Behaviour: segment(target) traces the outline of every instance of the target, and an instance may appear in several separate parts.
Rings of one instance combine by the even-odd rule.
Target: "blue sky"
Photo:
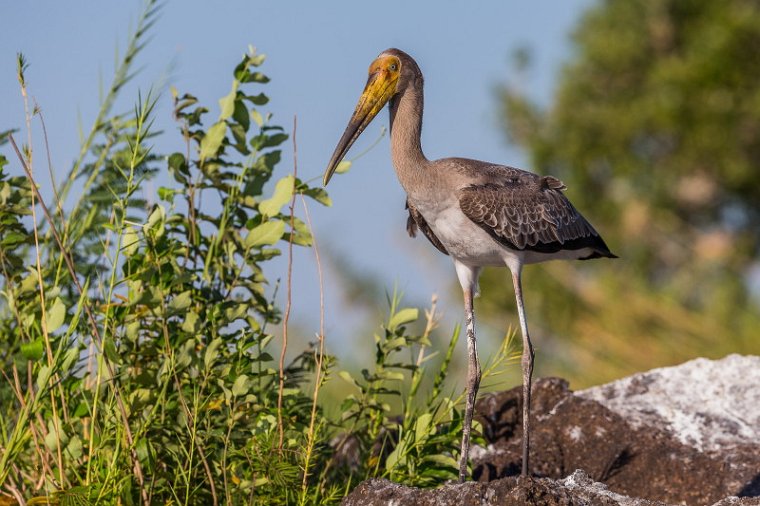
[[[389,0],[378,3],[350,1],[298,2],[227,1],[217,2],[169,0],[164,6],[147,50],[140,55],[141,72],[124,91],[115,111],[130,110],[139,91],[165,80],[180,91],[193,93],[217,115],[217,100],[229,91],[231,70],[250,43],[269,56],[263,70],[273,80],[264,90],[270,97],[274,122],[290,130],[297,114],[299,175],[305,179],[321,175],[365,84],[367,67],[374,57],[389,46],[405,50],[417,60],[426,78],[423,147],[428,157],[463,156],[530,168],[523,153],[507,144],[498,124],[494,87],[516,77],[510,74],[510,56],[519,46],[530,48],[533,66],[519,81],[539,101],[548,102],[561,63],[571,55],[569,33],[591,0],[536,1],[420,2]],[[15,54],[23,51],[30,65],[27,75],[30,92],[44,112],[55,172],[66,174],[78,152],[78,117],[87,130],[97,111],[99,78],[110,83],[116,46],[123,49],[143,3],[136,1],[65,2],[41,0],[5,6],[0,22],[0,129],[24,126],[23,106],[15,73]],[[405,234],[404,196],[392,170],[387,135],[376,148],[357,162],[348,174],[334,178],[328,189],[335,205],[329,209],[310,208],[319,245],[342,255],[358,270],[371,273],[391,290],[396,284],[410,303],[426,304],[432,293],[439,293],[445,313],[444,329],[463,319],[452,265],[422,238],[411,240]],[[318,286],[313,253],[303,250],[296,255],[294,312],[301,323],[316,330]],[[359,323],[341,316],[340,288],[331,282],[327,267],[327,337],[346,338]],[[372,143],[388,120],[387,113],[381,113],[349,154],[349,159]],[[165,89],[157,107],[156,127],[173,133],[170,95]],[[165,135],[155,147],[166,154],[182,148],[180,135]],[[284,278],[285,262],[276,262],[267,273],[270,279]],[[281,170],[292,170],[291,144],[287,144]],[[42,154],[42,135],[35,127],[35,149]],[[37,174],[46,174],[45,165],[37,163]],[[17,163],[11,163],[11,171],[21,173]],[[505,269],[505,289],[512,291]],[[505,322],[502,331],[517,318]]]

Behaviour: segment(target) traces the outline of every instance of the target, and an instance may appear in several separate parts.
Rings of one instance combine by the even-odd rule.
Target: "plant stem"
[[[320,317],[319,330],[318,336],[319,346],[318,351],[315,351],[316,373],[309,427],[307,434],[307,445],[302,484],[301,504],[305,504],[310,465],[315,439],[314,433],[317,411],[319,390],[322,382],[322,374],[324,354],[325,335],[324,332],[324,317],[325,313],[324,298],[324,288],[323,275],[318,245],[312,224],[308,207],[302,194],[301,199],[303,206],[307,225],[312,238],[312,246],[314,253],[317,266],[319,285]]]
[[[294,225],[294,210],[296,194],[297,166],[297,146],[296,141],[297,117],[294,115],[293,128],[294,164],[293,183],[293,191],[289,207],[290,219],[290,232],[288,244],[288,261],[286,285],[286,306],[283,321],[283,342],[279,360],[279,380],[277,413],[279,436],[278,449],[281,453],[283,447],[284,439],[284,428],[282,414],[282,408],[284,385],[284,364],[288,340],[288,326],[292,303],[292,275],[293,253]]]
[[[100,352],[103,353],[101,336],[98,326],[91,308],[89,299],[84,296],[84,292],[77,276],[73,262],[55,227],[52,215],[45,204],[34,180],[33,175],[23,158],[13,137],[10,133],[9,139],[31,184],[32,189],[47,219],[56,242],[69,270],[70,276],[76,287],[80,296],[84,298],[84,308],[89,320],[94,337],[100,346]],[[114,385],[113,390],[124,425],[125,432],[130,448],[135,474],[144,497],[143,498],[146,505],[148,504],[147,496],[144,487],[144,479],[142,469],[135,448],[125,404],[118,388]],[[109,361],[105,359],[105,364],[108,369],[110,379],[115,377],[113,368]]]

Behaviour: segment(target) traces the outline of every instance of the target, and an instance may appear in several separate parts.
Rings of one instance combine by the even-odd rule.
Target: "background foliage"
[[[53,197],[44,203],[37,191],[39,159],[30,134],[21,147],[11,131],[0,136],[0,180],[0,411],[0,503],[231,504],[334,504],[358,482],[376,475],[426,487],[456,477],[461,424],[458,396],[444,382],[459,331],[455,329],[444,357],[434,360],[429,348],[436,323],[435,302],[426,314],[401,306],[398,294],[388,298],[388,316],[373,338],[372,365],[357,375],[335,369],[335,359],[326,353],[322,331],[305,350],[287,350],[289,303],[284,312],[273,304],[275,288],[268,283],[266,263],[295,247],[315,246],[308,220],[295,215],[296,201],[331,205],[327,194],[277,167],[289,136],[263,109],[270,99],[260,90],[270,80],[259,70],[265,59],[251,48],[233,69],[231,91],[221,98],[216,118],[190,94],[172,90],[177,151],[166,156],[152,151],[151,144],[161,133],[152,130],[156,98],[152,92],[139,97],[133,112],[112,113],[113,102],[129,79],[159,9],[148,3],[117,69],[93,127],[83,140],[80,157],[59,182],[53,177]],[[338,409],[325,409],[318,393],[327,381],[342,381],[350,391]],[[28,103],[24,56],[19,55],[18,78],[27,107],[27,125],[44,119],[40,109]],[[510,352],[506,343],[488,371],[496,372]],[[154,190],[153,177],[164,170],[172,182]]]
[[[113,113],[113,103],[129,81],[157,15],[156,4],[148,2],[74,164],[66,174],[50,174],[53,190],[45,211],[33,189],[47,163],[44,144],[26,135],[17,156],[5,131],[0,143],[0,502],[208,503],[335,503],[360,480],[377,475],[429,487],[456,475],[461,399],[445,382],[458,332],[452,332],[446,352],[434,358],[435,305],[423,315],[388,296],[388,317],[373,335],[356,337],[375,344],[369,367],[356,375],[342,370],[325,349],[321,330],[306,348],[285,350],[288,308],[275,307],[273,293],[287,288],[269,282],[268,262],[294,247],[315,247],[306,213],[298,217],[295,202],[329,204],[328,195],[280,167],[281,153],[291,138],[266,112],[264,57],[250,50],[233,69],[231,86],[214,116],[190,94],[173,91],[176,151],[165,155],[150,148],[160,134],[152,128],[156,93],[144,93],[131,113]],[[565,68],[549,107],[534,105],[517,86],[505,85],[499,94],[507,136],[531,153],[535,171],[559,176],[569,185],[568,195],[602,233],[620,261],[551,264],[526,270],[526,298],[544,372],[569,376],[577,387],[701,355],[717,357],[729,352],[758,353],[758,275],[758,132],[760,125],[760,10],[754,2],[733,0],[719,4],[675,0],[639,1],[604,0],[589,11],[575,31],[573,57]],[[503,328],[505,308],[514,312],[514,298],[502,271],[486,274],[479,307]],[[24,59],[19,56],[18,80],[27,106],[27,124],[45,121],[39,107],[28,99]],[[487,372],[495,373],[512,353],[507,340]],[[319,392],[339,382],[339,403]],[[155,189],[158,173],[170,173],[172,182]],[[290,328],[291,344],[312,340]]]
[[[546,370],[571,376],[575,385],[595,384],[636,371],[679,362],[697,356],[719,357],[731,352],[759,354],[758,273],[760,246],[760,188],[757,184],[760,149],[760,7],[756,2],[741,0],[722,2],[671,0],[643,1],[605,0],[591,8],[574,31],[574,55],[564,68],[551,104],[543,109],[527,99],[517,86],[505,85],[500,94],[505,129],[510,139],[530,152],[536,172],[558,175],[567,184],[569,197],[600,231],[620,260],[533,268],[526,272],[526,296],[532,325],[541,327],[539,357],[552,357]],[[484,300],[492,314],[515,303],[505,290],[487,290],[495,295]],[[484,284],[503,284],[502,277],[489,273]]]

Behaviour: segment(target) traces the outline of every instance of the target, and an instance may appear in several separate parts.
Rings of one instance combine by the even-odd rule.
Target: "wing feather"
[[[512,249],[550,253],[562,250],[592,249],[601,256],[612,255],[604,242],[594,228],[574,207],[562,192],[567,188],[559,179],[549,176],[543,177],[516,169],[504,168],[504,177],[492,182],[467,186],[459,191],[460,208],[467,217],[486,231],[499,242]]]
[[[406,208],[409,212],[409,216],[407,220],[407,231],[411,237],[416,237],[417,229],[419,228],[430,242],[441,252],[447,256],[449,253],[431,229],[420,212],[406,200]]]

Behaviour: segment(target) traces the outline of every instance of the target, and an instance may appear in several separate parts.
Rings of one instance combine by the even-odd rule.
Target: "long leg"
[[[475,401],[480,382],[481,372],[478,358],[474,325],[473,294],[472,288],[463,288],[466,324],[468,359],[467,396],[461,449],[459,478],[460,482],[464,482],[467,477],[467,466],[470,444],[470,437]]]
[[[523,342],[522,364],[523,388],[523,434],[522,457],[522,469],[521,473],[524,477],[528,475],[529,467],[530,421],[531,385],[534,361],[534,351],[530,338],[525,314],[521,283],[521,268],[519,266],[512,271],[513,281]]]

